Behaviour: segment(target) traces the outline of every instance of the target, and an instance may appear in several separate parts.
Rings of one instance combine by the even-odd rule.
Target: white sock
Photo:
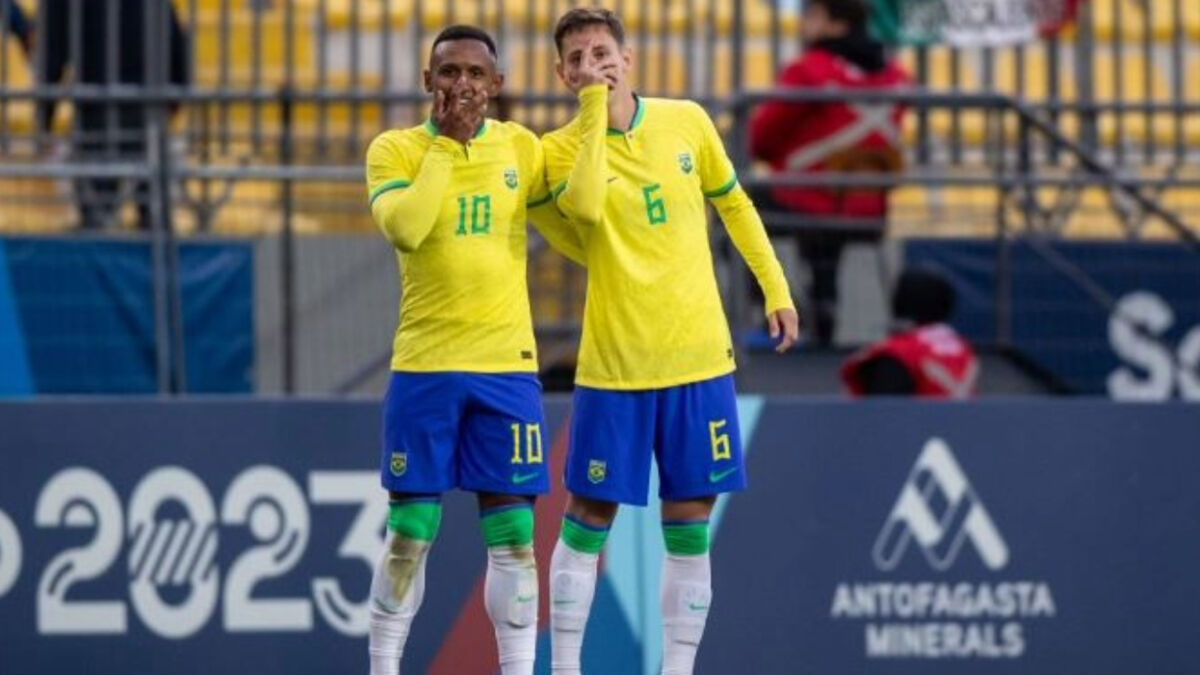
[[[429,543],[401,537],[389,531],[383,554],[377,564],[370,591],[371,600],[369,638],[370,675],[399,675],[401,659],[412,621],[423,599],[426,561]]]
[[[698,555],[679,555],[669,554],[664,558],[662,578],[662,607],[664,631],[664,650],[662,675],[691,675],[712,598],[710,557],[708,553]]]
[[[488,549],[488,563],[485,582],[485,606],[494,626],[502,675],[533,675],[537,638],[538,589],[537,569],[532,544],[523,547],[496,546]]]
[[[581,675],[581,651],[585,629],[594,595],[599,554],[590,554],[573,550],[560,539],[556,544],[552,557],[550,576],[551,598],[551,647],[552,655],[551,672],[564,675]]]

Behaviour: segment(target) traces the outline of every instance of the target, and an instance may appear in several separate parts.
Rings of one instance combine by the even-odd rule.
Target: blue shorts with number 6
[[[652,454],[658,461],[661,499],[675,501],[693,499],[746,489],[747,479],[740,437],[733,375],[728,375],[708,380],[656,390],[621,391],[579,387],[575,388],[570,443],[566,469],[566,485],[573,494],[593,499],[637,505],[646,505]]]
[[[384,403],[381,483],[387,490],[411,493],[439,493],[455,488],[478,492],[523,495],[543,494],[549,491],[546,449],[542,435],[545,426],[540,383],[534,374],[491,374],[458,372],[413,373],[393,371]]]

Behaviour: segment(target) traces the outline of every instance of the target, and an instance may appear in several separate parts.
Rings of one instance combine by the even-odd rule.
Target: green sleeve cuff
[[[411,185],[411,181],[401,179],[397,179],[384,183],[371,192],[369,196],[369,204],[372,205],[379,197],[388,192],[393,190],[406,188]]]
[[[738,184],[736,173],[727,183],[713,190],[704,192],[704,196],[709,199],[715,199],[724,196],[733,190]]]
[[[552,201],[555,196],[552,192],[548,192],[543,196],[528,202],[527,201],[526,208],[529,209],[535,208]]]

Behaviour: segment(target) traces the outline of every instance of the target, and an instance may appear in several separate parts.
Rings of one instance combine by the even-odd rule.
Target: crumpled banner
[[[1003,46],[1029,42],[1039,37],[1056,33],[1073,21],[1082,0],[874,0],[872,27],[877,37],[890,44],[912,45],[947,44],[955,46]]]

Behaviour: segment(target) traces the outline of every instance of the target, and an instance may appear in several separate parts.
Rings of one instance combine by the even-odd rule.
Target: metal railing
[[[281,388],[287,392],[311,387],[297,380],[296,232],[373,232],[362,197],[362,155],[370,138],[382,128],[419,122],[426,105],[419,78],[437,27],[457,21],[476,23],[496,34],[509,84],[496,112],[543,131],[568,120],[574,103],[553,75],[552,20],[575,2],[526,0],[480,2],[291,0],[179,0],[172,5],[186,39],[187,82],[171,84],[165,64],[176,45],[164,11],[145,23],[143,44],[146,76],[137,82],[51,83],[18,74],[25,67],[6,31],[0,31],[0,198],[0,225],[35,213],[63,228],[77,221],[54,182],[107,178],[148,185],[144,198],[162,279],[171,280],[176,237],[190,232],[245,233],[280,238]],[[1060,235],[1087,190],[1105,190],[1124,234],[1135,237],[1150,215],[1162,220],[1172,237],[1195,244],[1195,223],[1162,206],[1170,194],[1200,189],[1192,134],[1200,138],[1200,90],[1189,91],[1188,66],[1200,57],[1200,19],[1193,23],[1185,0],[1088,0],[1073,34],[1010,48],[919,47],[900,52],[913,67],[917,88],[888,95],[855,95],[871,100],[903,100],[913,106],[909,170],[896,176],[828,175],[774,179],[781,183],[895,187],[935,191],[996,190],[988,217],[996,237]],[[687,96],[705,104],[721,123],[748,186],[770,181],[755,176],[741,138],[749,109],[770,97],[845,100],[845,94],[771,92],[767,89],[799,49],[796,14],[782,3],[763,0],[674,0],[663,2],[603,2],[627,17],[640,91],[649,95]],[[147,116],[133,155],[111,151],[101,159],[47,153],[56,143],[68,149],[88,136],[77,114],[46,129],[38,109],[56,101],[99,105],[105,111],[101,139],[117,142],[121,104],[140,106]],[[179,339],[177,288],[168,282],[159,287],[161,390],[186,391]],[[67,60],[79,64],[87,49],[81,11],[85,2],[117,7],[120,0],[71,0]],[[108,12],[103,25],[108,76],[117,72],[119,25]],[[559,319],[542,323],[566,334],[579,314],[559,311]],[[365,377],[361,369],[321,389],[344,389]],[[564,286],[579,285],[581,276],[563,268]],[[534,265],[558,265],[553,257],[535,256]],[[39,10],[37,24],[44,36],[48,18]],[[574,296],[556,291],[550,303]],[[38,41],[41,64],[48,42]],[[0,0],[0,17],[13,1]],[[364,369],[378,359],[364,354]]]

